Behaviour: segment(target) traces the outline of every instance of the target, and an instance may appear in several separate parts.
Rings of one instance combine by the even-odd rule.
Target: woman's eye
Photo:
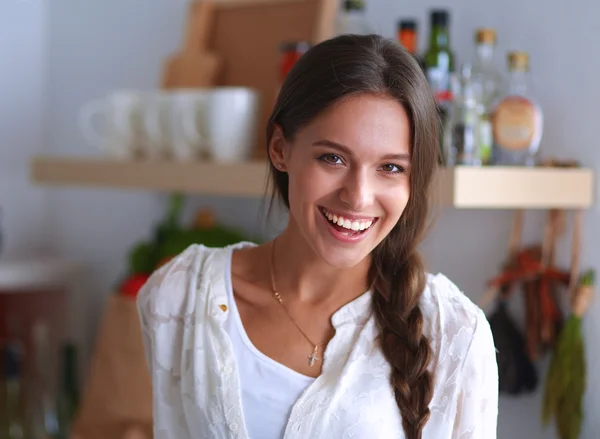
[[[381,167],[381,168],[384,172],[389,173],[399,173],[404,172],[404,169],[401,167],[394,164],[386,164]]]
[[[320,158],[319,159],[327,163],[332,164],[341,164],[343,163],[340,157],[336,155],[332,154],[327,154],[320,156]]]

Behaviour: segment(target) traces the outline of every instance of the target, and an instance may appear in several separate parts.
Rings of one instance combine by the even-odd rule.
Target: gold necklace
[[[308,360],[309,367],[313,367],[316,361],[322,360],[317,356],[319,347],[325,345],[325,343],[317,344],[313,342],[299,326],[283,304],[283,300],[280,294],[277,290],[275,281],[274,266],[275,240],[273,240],[271,247],[271,264],[270,268],[271,280],[271,284],[273,296],[281,306],[291,321],[308,342],[313,346],[313,350],[311,354],[307,356]]]

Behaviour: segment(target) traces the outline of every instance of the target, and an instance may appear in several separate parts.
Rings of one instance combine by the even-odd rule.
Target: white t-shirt
[[[230,262],[233,249],[254,244],[242,243],[217,249],[194,244],[154,273],[137,296],[145,349],[153,383],[154,439],[258,439],[250,435],[273,417],[273,428],[281,433],[281,413],[269,412],[262,395],[244,395],[251,391],[252,371],[238,360],[231,335],[226,328],[233,306],[227,286],[231,281]],[[282,439],[405,439],[400,414],[389,380],[391,369],[377,343],[378,330],[370,305],[370,293],[366,293],[340,309],[331,317],[336,333],[324,352],[321,375],[306,387],[289,410]],[[420,302],[424,318],[424,330],[432,349],[431,369],[435,377],[433,398],[430,404],[431,415],[423,431],[423,439],[493,439],[497,438],[498,376],[495,349],[490,327],[484,314],[447,277],[429,274]],[[297,381],[285,398],[289,402],[299,390]],[[266,409],[256,410],[247,403],[252,399]]]
[[[301,374],[275,361],[258,350],[252,343],[245,330],[235,301],[230,276],[226,281],[226,288],[230,306],[230,312],[225,324],[225,329],[231,340],[236,363],[244,366],[237,368],[240,380],[243,412],[245,422],[250,439],[280,439],[284,437],[285,428],[293,406],[304,391],[315,379]],[[227,273],[231,272],[230,259],[227,263]]]

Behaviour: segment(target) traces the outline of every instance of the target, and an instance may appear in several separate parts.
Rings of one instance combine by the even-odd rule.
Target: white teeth
[[[331,222],[346,229],[354,231],[363,231],[369,228],[373,224],[373,220],[365,221],[352,221],[332,213],[322,210],[327,219]]]

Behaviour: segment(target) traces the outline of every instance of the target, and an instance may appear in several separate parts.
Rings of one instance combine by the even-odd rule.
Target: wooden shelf
[[[125,161],[98,159],[35,157],[31,165],[31,177],[35,183],[43,185],[78,186],[130,189],[226,196],[261,197],[267,192],[267,164],[262,161],[235,163],[156,161]],[[441,204],[459,208],[482,209],[537,209],[560,208],[566,209],[587,208],[593,204],[594,190],[594,175],[592,170],[583,168],[459,167],[440,169],[435,185]]]
[[[551,208],[566,209],[590,208],[594,200],[594,174],[591,169],[577,168],[539,167],[535,168],[517,167],[470,167],[461,166],[442,170],[438,182],[442,203],[457,208],[497,209],[547,209]]]
[[[265,192],[267,180],[266,163],[262,161],[255,161],[239,163],[220,163],[197,161],[146,160],[132,161],[103,159],[58,158],[38,157],[33,160],[31,168],[31,176],[34,182],[46,185],[79,186],[150,190],[162,192],[176,192],[226,196],[262,196]]]

